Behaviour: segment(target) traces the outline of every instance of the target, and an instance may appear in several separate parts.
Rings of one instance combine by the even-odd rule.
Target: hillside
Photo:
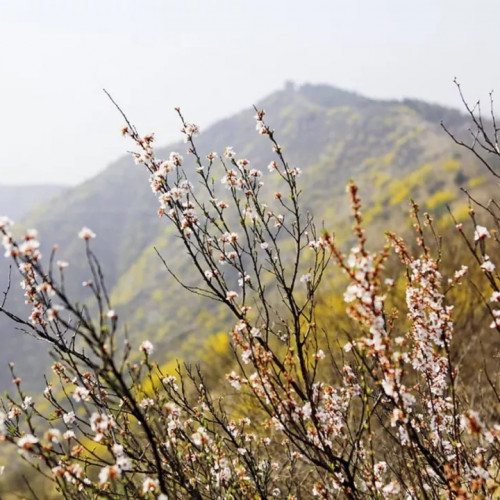
[[[353,177],[360,184],[362,197],[367,201],[366,220],[381,229],[401,228],[406,223],[407,201],[411,195],[439,217],[445,215],[446,204],[453,203],[459,214],[464,212],[464,201],[456,201],[461,186],[487,191],[488,186],[478,165],[448,138],[439,125],[441,118],[458,134],[466,130],[466,118],[456,111],[413,100],[397,101],[377,101],[324,85],[306,85],[277,91],[256,105],[267,110],[268,123],[277,131],[277,137],[289,162],[302,169],[303,204],[315,214],[320,227],[321,221],[341,239],[347,236],[349,208],[344,199],[345,184]],[[219,312],[206,309],[206,302],[189,296],[167,275],[154,251],[155,246],[164,254],[168,253],[173,267],[185,277],[187,270],[182,252],[156,214],[156,202],[148,186],[147,173],[125,156],[91,180],[56,196],[50,203],[30,213],[23,225],[38,228],[46,252],[55,243],[59,244],[58,257],[70,262],[66,281],[70,294],[84,302],[87,292],[80,284],[89,277],[83,256],[83,245],[76,235],[82,226],[90,226],[97,235],[93,247],[101,262],[113,301],[132,338],[150,338],[167,357],[181,351],[187,356],[186,338],[195,342],[224,328],[224,317],[215,318]],[[233,146],[239,157],[248,157],[254,166],[264,171],[273,155],[268,142],[256,134],[252,110],[248,109],[209,128],[197,138],[197,147],[203,156],[212,151],[222,152],[227,145]],[[15,331],[13,325],[3,319],[0,325],[0,338],[3,348],[0,354],[0,388],[9,389],[10,377],[5,369],[8,360],[22,361],[21,366],[31,365],[30,373],[19,374],[40,381],[46,359],[38,342]],[[166,157],[171,150],[183,153],[186,145],[179,143],[157,151],[160,157]],[[12,306],[20,310],[19,295],[8,298]],[[0,283],[6,283],[6,263],[2,262]],[[124,150],[131,146],[124,142]]]

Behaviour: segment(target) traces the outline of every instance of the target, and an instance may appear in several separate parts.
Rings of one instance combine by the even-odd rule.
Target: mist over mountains
[[[7,215],[12,219],[19,220],[24,217],[36,206],[48,202],[52,197],[66,189],[66,186],[58,185],[30,185],[16,186],[0,185],[0,214]]]
[[[386,230],[405,227],[409,196],[413,197],[439,220],[447,218],[446,205],[451,204],[459,218],[466,213],[466,200],[460,197],[460,186],[488,192],[489,187],[477,162],[454,144],[440,127],[442,119],[455,134],[464,134],[468,128],[467,118],[458,111],[415,100],[380,101],[325,85],[305,85],[298,87],[288,83],[285,88],[268,96],[256,106],[265,109],[267,122],[276,130],[276,136],[290,164],[301,168],[302,204],[340,240],[347,238],[349,207],[344,194],[346,184],[351,177],[359,184],[365,204],[365,220],[375,227]],[[189,277],[189,269],[181,247],[156,213],[157,203],[148,185],[148,173],[125,155],[94,178],[74,188],[26,188],[23,192],[7,187],[0,187],[0,213],[22,219],[21,227],[37,227],[46,257],[54,243],[59,245],[57,257],[70,263],[66,277],[67,291],[78,301],[85,302],[90,294],[80,284],[89,278],[82,242],[76,236],[82,226],[88,226],[98,235],[91,245],[101,262],[113,303],[134,342],[149,338],[166,358],[180,352],[187,355],[186,339],[197,341],[224,328],[225,317],[201,299],[187,295],[167,274],[155,252],[156,247],[180,275]],[[274,158],[269,142],[255,132],[254,111],[250,108],[203,130],[195,142],[202,157],[212,151],[220,152],[232,145],[239,158],[248,158],[254,167],[267,173],[266,165]],[[7,390],[11,384],[6,362],[19,361],[19,376],[40,383],[47,368],[46,346],[19,332],[10,320],[0,318],[0,389]],[[26,315],[21,291],[12,290],[7,305],[21,315]],[[179,151],[189,163],[185,143],[177,143],[165,148],[157,148],[158,157],[168,157],[169,151]],[[0,286],[6,287],[9,263],[3,259],[0,265]],[[197,180],[193,167],[193,184]],[[124,151],[131,146],[124,143]]]

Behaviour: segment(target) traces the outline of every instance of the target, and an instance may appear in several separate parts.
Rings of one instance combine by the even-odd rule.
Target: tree
[[[12,443],[34,467],[50,478],[64,498],[310,498],[377,498],[394,497],[423,498],[489,496],[498,488],[499,426],[475,412],[462,390],[458,364],[453,355],[454,316],[447,293],[462,282],[468,270],[462,266],[447,279],[442,274],[441,243],[430,216],[412,202],[416,251],[395,234],[387,234],[387,245],[376,253],[368,249],[357,186],[352,181],[347,188],[353,211],[353,246],[346,254],[328,231],[318,232],[311,216],[301,211],[300,170],[289,165],[263,110],[256,110],[256,131],[269,141],[276,157],[268,166],[269,174],[280,178],[281,190],[269,193],[264,173],[228,146],[223,154],[200,155],[194,141],[200,130],[178,111],[192,164],[173,151],[167,160],[156,158],[153,135],[141,136],[122,112],[126,125],[122,132],[135,143],[134,161],[148,170],[151,188],[159,200],[158,214],[175,229],[199,282],[175,275],[164,256],[159,256],[172,277],[187,290],[224,305],[235,318],[231,335],[235,364],[226,376],[229,389],[222,394],[210,390],[200,367],[178,366],[168,373],[154,362],[154,346],[147,340],[137,347],[121,335],[121,322],[109,299],[100,265],[90,243],[95,235],[88,227],[80,231],[93,280],[85,283],[93,295],[93,305],[75,304],[64,290],[65,262],[56,261],[56,249],[44,263],[35,231],[29,231],[21,242],[13,239],[10,220],[0,219],[4,247],[22,276],[26,299],[33,309],[28,320],[6,311],[4,297],[0,310],[29,333],[52,344],[56,358],[44,397],[51,411],[42,411],[41,405],[26,394],[12,367],[18,395],[5,398],[0,419],[1,440]],[[486,305],[493,319],[492,327],[500,333],[500,317],[495,306],[500,299],[494,262],[485,253],[498,236],[476,222],[472,210],[473,234],[456,225],[493,293]],[[323,329],[318,309],[320,288],[330,267],[345,274],[348,330]],[[404,270],[398,288],[384,267],[392,253],[397,256]],[[400,293],[406,298],[407,318],[402,320],[388,304],[389,296]],[[498,224],[495,212],[484,207]],[[192,184],[193,169],[199,182]]]

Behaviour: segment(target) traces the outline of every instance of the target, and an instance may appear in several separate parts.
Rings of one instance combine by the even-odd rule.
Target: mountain
[[[66,189],[66,186],[56,185],[28,185],[18,186],[0,185],[0,214],[7,216],[14,220],[18,220],[25,216],[36,206],[49,201],[52,197]]]
[[[466,213],[466,202],[459,198],[459,186],[487,191],[489,186],[478,163],[454,144],[441,128],[439,122],[443,118],[454,133],[461,135],[467,130],[467,119],[458,111],[414,100],[378,101],[325,85],[289,86],[272,94],[256,106],[265,109],[267,122],[276,130],[276,136],[290,164],[302,168],[303,174],[300,179],[304,206],[340,239],[348,238],[348,205],[345,201],[345,185],[353,177],[359,185],[366,204],[365,219],[376,228],[391,229],[407,227],[408,198],[412,196],[439,218],[445,215],[447,204],[452,204],[460,216]],[[155,252],[155,246],[182,276],[188,276],[189,268],[181,248],[162,220],[156,216],[157,203],[148,186],[148,173],[128,157],[122,157],[93,179],[59,194],[42,208],[38,207],[25,218],[23,225],[38,228],[45,253],[55,243],[59,244],[58,258],[71,262],[66,279],[68,293],[84,302],[89,290],[81,288],[81,282],[89,278],[82,243],[76,236],[82,226],[89,226],[97,235],[92,245],[101,262],[114,305],[127,325],[128,334],[135,339],[150,338],[167,357],[180,352],[187,354],[186,338],[196,342],[209,335],[224,329],[225,317],[202,299],[187,295],[167,274]],[[255,132],[254,110],[248,109],[210,127],[197,138],[197,148],[203,157],[211,151],[222,152],[226,146],[233,146],[239,158],[247,157],[255,167],[267,172],[266,166],[274,158],[269,142]],[[15,331],[12,324],[3,320],[0,324],[0,337],[3,348],[0,354],[0,368],[9,360],[31,361],[31,375],[41,381],[45,360],[39,343]],[[179,151],[188,160],[185,143],[157,149],[158,157],[168,157],[169,151]],[[0,374],[0,388],[8,388],[10,377],[5,369]],[[9,296],[10,306],[21,309],[19,293]],[[4,261],[1,265],[0,285],[6,283],[6,265]]]

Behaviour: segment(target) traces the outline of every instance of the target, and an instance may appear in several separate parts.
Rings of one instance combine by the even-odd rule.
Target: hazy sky
[[[142,132],[155,131],[162,145],[180,137],[179,124],[172,108],[180,106],[189,120],[204,126],[247,107],[291,80],[298,82],[327,83],[379,98],[414,97],[458,107],[459,102],[451,80],[457,75],[471,101],[496,88],[500,95],[500,0],[183,0],[0,0],[0,184],[27,183],[77,183],[89,178],[125,152],[129,145],[120,135],[121,120],[100,89],[107,88]]]

